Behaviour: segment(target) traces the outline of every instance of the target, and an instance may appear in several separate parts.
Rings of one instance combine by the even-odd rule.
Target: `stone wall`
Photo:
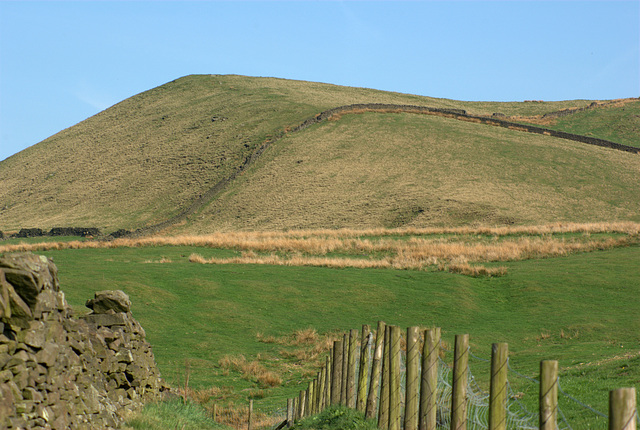
[[[95,237],[102,236],[102,234],[98,228],[88,227],[54,227],[49,231],[47,232],[39,228],[23,228],[16,233],[6,235],[6,238],[25,238],[51,236],[68,236],[91,237]],[[5,238],[5,235],[0,232],[0,239]]]
[[[59,285],[56,266],[47,257],[30,254],[13,254],[0,257],[0,429],[100,429],[119,428],[128,414],[140,408],[144,402],[158,399],[165,387],[160,377],[150,345],[146,342],[144,330],[131,314],[129,298],[121,291],[102,291],[86,304],[93,312],[75,319]]]

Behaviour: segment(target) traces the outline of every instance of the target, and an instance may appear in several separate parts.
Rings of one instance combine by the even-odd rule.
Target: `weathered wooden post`
[[[468,346],[469,334],[455,335],[454,360],[452,394],[451,430],[466,430],[467,412],[467,394],[468,372]]]
[[[506,430],[506,411],[507,389],[508,351],[508,343],[492,343],[491,368],[490,390],[489,409],[489,430]]]
[[[389,360],[390,352],[390,327],[385,325],[384,340],[384,346],[382,362],[381,377],[381,383],[378,418],[378,427],[382,430],[388,429],[389,423],[389,382],[390,364]]]
[[[293,398],[293,407],[294,421],[299,420],[300,418],[299,398],[297,396]]]
[[[366,408],[367,396],[367,385],[369,362],[369,340],[371,332],[370,326],[366,324],[362,326],[360,356],[357,393],[356,409],[364,414]]]
[[[636,430],[637,414],[636,395],[635,388],[622,388],[610,391],[609,402],[609,430]]]
[[[317,399],[316,401],[317,413],[323,412],[324,408],[324,402],[326,378],[325,374],[326,372],[326,368],[324,365],[321,370],[318,374],[318,380]]]
[[[294,400],[290,398],[288,399],[287,400],[287,417],[286,415],[287,423],[287,428],[288,428],[292,427],[294,418],[293,408],[294,406],[293,401]]]
[[[401,379],[400,370],[401,352],[400,341],[401,331],[400,327],[392,326],[390,333],[390,361],[389,394],[389,430],[400,430],[401,426]]]
[[[313,407],[314,403],[315,381],[311,380],[307,388],[306,393],[306,406],[307,416],[311,416],[315,413]]]
[[[376,336],[376,340],[371,372],[371,376],[367,401],[365,416],[368,419],[373,419],[376,415],[376,411],[378,400],[378,394],[380,383],[381,370],[384,344],[384,336],[386,324],[382,321],[378,321]]]
[[[325,369],[326,367],[325,378],[325,384],[323,404],[323,409],[328,407],[331,403],[331,389],[332,373],[331,368],[332,370],[332,365],[331,358],[333,355],[332,351],[326,359],[326,364]]]
[[[558,361],[552,360],[543,360],[540,364],[540,382],[539,405],[539,430],[556,430],[557,426],[558,392]]]
[[[299,412],[298,414],[300,419],[302,419],[306,417],[306,391],[302,389],[299,393],[299,399],[298,404],[299,408]]]
[[[420,396],[419,430],[436,430],[437,420],[437,396],[438,368],[441,332],[440,328],[435,328],[424,332],[424,339],[422,363],[422,378]]]
[[[358,329],[351,329],[349,335],[349,351],[348,358],[347,379],[346,402],[346,406],[349,408],[355,408],[356,370],[356,365],[358,348],[357,347]]]
[[[419,344],[418,340],[419,336],[419,327],[408,327],[406,341],[407,345],[406,366],[406,386],[405,403],[404,426],[404,430],[417,430],[418,426],[419,387]]]
[[[341,389],[340,402],[341,405],[346,405],[347,394],[348,376],[348,369],[349,361],[348,357],[349,353],[349,337],[348,333],[344,333],[343,338],[343,350],[342,373]]]
[[[330,405],[333,406],[338,405],[340,401],[342,382],[342,364],[343,348],[343,344],[342,340],[336,340],[334,342],[332,366],[331,398]]]
[[[252,430],[252,423],[253,405],[253,400],[251,399],[249,400],[248,419],[248,430]]]

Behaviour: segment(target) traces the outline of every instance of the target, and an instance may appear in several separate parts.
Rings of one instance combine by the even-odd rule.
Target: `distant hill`
[[[640,155],[561,139],[438,116],[388,112],[348,113],[295,131],[300,124],[326,110],[355,103],[384,103],[464,110],[473,115],[499,117],[592,136],[640,148],[640,102],[634,99],[605,104],[589,101],[497,103],[489,102],[465,102],[317,83],[241,76],[198,75],[184,77],[130,98],[11,157],[0,163],[0,230],[7,231],[33,227],[92,226],[108,232],[123,228],[132,230],[168,221],[191,206],[193,212],[168,231],[197,233],[218,230],[450,225],[534,224],[558,221],[591,221],[640,220]],[[547,114],[569,109],[578,111],[556,116]]]

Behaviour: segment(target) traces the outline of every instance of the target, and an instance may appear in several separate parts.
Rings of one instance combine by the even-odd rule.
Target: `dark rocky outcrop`
[[[97,293],[88,303],[94,312],[75,319],[59,285],[56,266],[47,257],[30,254],[14,254],[0,257],[0,429],[100,429],[119,428],[126,414],[141,407],[144,402],[157,399],[164,387],[155,363],[151,347],[145,340],[145,331],[130,313],[131,302],[123,291],[105,291]]]

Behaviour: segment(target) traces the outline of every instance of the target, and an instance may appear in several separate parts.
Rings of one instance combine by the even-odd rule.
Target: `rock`
[[[17,339],[18,341],[35,348],[39,349],[43,347],[45,343],[46,331],[44,323],[39,321],[31,321],[29,329],[25,329],[18,333]]]
[[[131,303],[129,297],[123,291],[117,290],[114,291],[110,290],[97,292],[95,294],[95,298],[87,301],[86,306],[90,309],[92,309],[95,314],[100,314],[105,313],[112,309],[115,312],[130,312]]]
[[[9,423],[5,421],[5,417],[16,416],[15,401],[11,388],[6,384],[0,384],[0,428],[8,427]]]
[[[6,315],[3,319],[9,326],[21,328],[29,328],[29,320],[32,320],[33,315],[29,307],[15,291],[12,285],[7,285],[5,291],[7,291],[9,307],[8,318]]]
[[[59,350],[59,346],[52,342],[47,342],[44,346],[36,355],[36,361],[48,367],[52,367],[56,362]]]
[[[34,388],[32,387],[27,387],[22,391],[23,399],[33,401],[37,403],[41,403],[44,399],[41,393]]]
[[[114,314],[108,314],[89,314],[81,318],[88,323],[97,327],[102,327],[125,326],[126,324],[126,314],[122,313]]]

